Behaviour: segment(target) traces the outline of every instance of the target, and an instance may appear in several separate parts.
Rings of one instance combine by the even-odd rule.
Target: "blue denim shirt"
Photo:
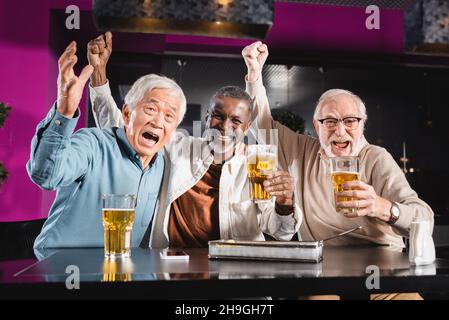
[[[34,248],[87,247],[103,247],[102,203],[101,194],[137,194],[137,201],[132,236],[132,247],[138,247],[154,214],[164,172],[164,159],[162,153],[156,154],[149,166],[143,170],[140,158],[127,140],[124,128],[101,129],[95,128],[80,129],[73,134],[79,115],[78,110],[73,119],[66,118],[57,112],[55,104],[44,120],[39,123],[31,147],[31,155],[27,165],[27,172],[34,183],[47,190],[57,190],[56,198],[50,210],[48,218],[34,244]]]

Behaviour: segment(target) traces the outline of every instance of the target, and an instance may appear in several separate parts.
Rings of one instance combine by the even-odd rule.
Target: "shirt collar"
[[[125,132],[125,128],[123,127],[119,127],[121,128],[116,128],[116,133],[117,139],[120,145],[128,156],[133,160],[139,163],[140,166],[142,166],[141,160],[139,155],[134,149],[129,142]],[[149,163],[150,167],[156,160],[159,154],[160,153],[156,153]]]

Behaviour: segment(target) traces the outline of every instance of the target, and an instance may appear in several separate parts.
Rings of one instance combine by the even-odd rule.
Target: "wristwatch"
[[[399,218],[400,214],[400,210],[397,204],[398,203],[392,202],[392,205],[390,211],[390,217],[388,222],[389,223],[387,224],[394,225]]]

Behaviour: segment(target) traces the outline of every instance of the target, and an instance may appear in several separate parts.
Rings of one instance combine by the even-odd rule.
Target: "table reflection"
[[[102,266],[103,273],[103,277],[102,282],[123,282],[132,281],[132,275],[134,272],[134,265],[131,259],[127,258],[113,259],[105,258],[103,261],[103,268]]]

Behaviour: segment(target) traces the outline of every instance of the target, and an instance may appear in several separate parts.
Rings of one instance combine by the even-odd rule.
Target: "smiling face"
[[[236,145],[238,142],[243,141],[244,136],[250,125],[250,106],[247,100],[223,96],[218,96],[213,99],[213,103],[209,109],[206,124],[207,129],[214,129],[210,131],[212,142],[212,146],[215,153],[226,154],[230,152],[233,153]]]
[[[129,107],[125,105],[123,112],[123,116],[126,128],[126,135],[129,142],[134,149],[140,156],[144,167],[146,167],[153,157],[169,140],[171,135],[177,126],[179,112],[181,101],[179,97],[170,95],[168,89],[155,89],[147,91],[142,100],[138,102],[132,112]]]
[[[357,147],[362,137],[364,129],[364,120],[362,120],[355,127],[355,129],[350,130],[344,125],[342,121],[338,121],[335,128],[329,128],[324,124],[315,119],[314,119],[313,123],[319,138],[321,146],[328,156],[347,156],[352,155],[353,151],[357,150]],[[360,118],[365,119],[364,115],[361,114],[354,98],[346,94],[339,94],[337,95],[326,99],[322,104],[318,117],[318,119],[328,119],[326,118],[342,119],[350,117]]]

